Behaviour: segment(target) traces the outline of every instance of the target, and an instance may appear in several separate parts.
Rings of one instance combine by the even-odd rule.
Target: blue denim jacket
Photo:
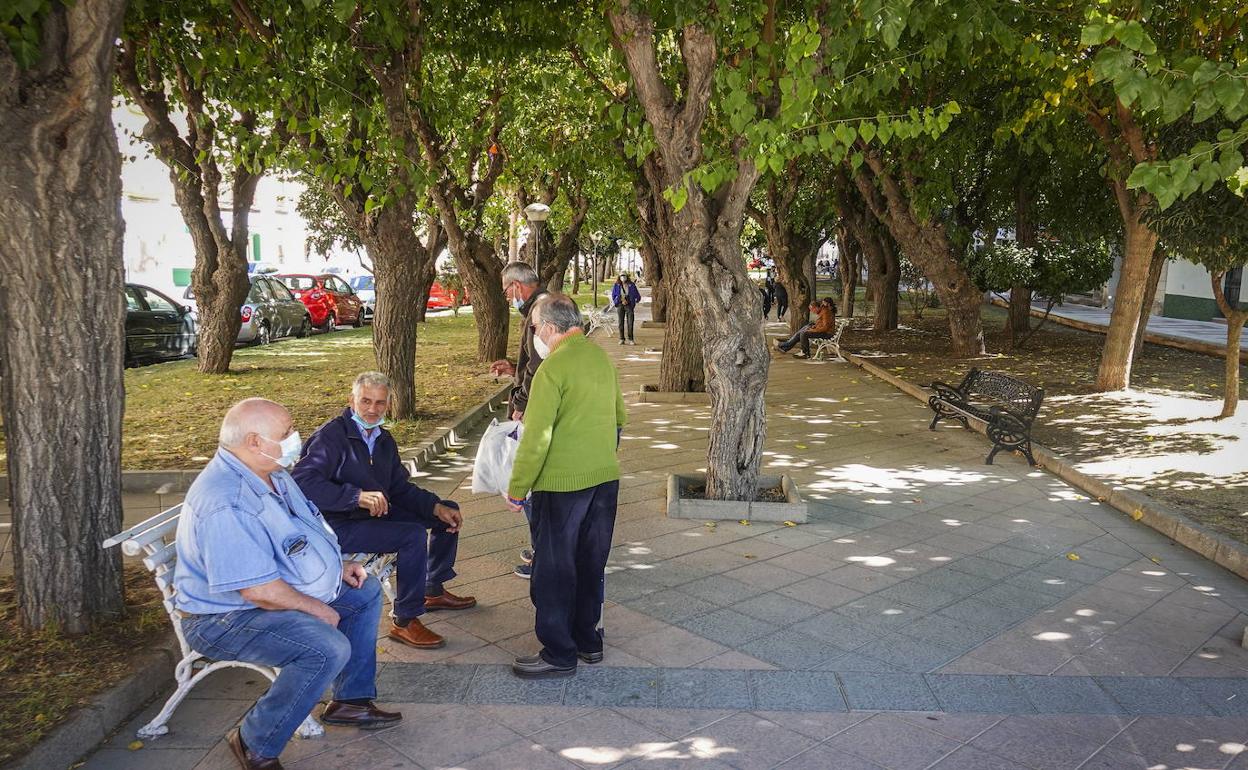
[[[275,492],[230,452],[221,448],[189,488],[179,521],[176,541],[175,606],[188,614],[213,614],[256,607],[241,596],[240,590],[280,578],[297,590],[327,603],[336,599],[342,584],[341,556],[337,538],[314,505],[306,499],[288,473],[281,471],[271,474]]]

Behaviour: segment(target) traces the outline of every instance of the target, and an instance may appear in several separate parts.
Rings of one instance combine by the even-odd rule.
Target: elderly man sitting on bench
[[[176,537],[175,602],[184,635],[191,648],[212,659],[244,661],[281,669],[275,681],[228,737],[229,748],[244,770],[279,770],[282,749],[331,684],[332,698],[321,715],[325,723],[372,729],[398,722],[402,715],[375,708],[376,634],[382,604],[380,584],[357,563],[342,563],[338,539],[287,472],[299,456],[301,442],[287,410],[273,401],[252,397],[230,408],[220,428],[218,452],[188,490]]]

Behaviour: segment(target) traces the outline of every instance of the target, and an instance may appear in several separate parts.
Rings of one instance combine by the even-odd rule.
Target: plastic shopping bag
[[[522,424],[518,421],[499,421],[495,418],[484,431],[474,463],[472,487],[472,493],[494,493],[506,495],[517,449],[522,431]]]

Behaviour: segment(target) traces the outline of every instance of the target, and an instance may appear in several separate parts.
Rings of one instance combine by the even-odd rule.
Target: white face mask
[[[282,454],[277,458],[262,452],[261,454],[284,468],[289,469],[298,461],[302,448],[301,438],[299,432],[295,431],[280,441],[276,441],[262,436],[265,440],[279,445]]]
[[[550,353],[550,347],[538,336],[538,332],[545,323],[544,322],[538,326],[536,331],[534,332],[533,339],[534,350],[541,359],[546,359]]]
[[[520,310],[524,303],[518,296],[512,299],[511,303],[514,309],[518,311]]]

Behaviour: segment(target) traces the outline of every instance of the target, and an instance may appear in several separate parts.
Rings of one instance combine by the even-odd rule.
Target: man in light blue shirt
[[[333,697],[322,714],[322,722],[371,729],[400,721],[401,715],[375,707],[376,639],[382,601],[379,583],[357,563],[342,563],[337,538],[286,471],[300,455],[300,439],[285,408],[269,400],[256,398],[243,400],[229,410],[220,429],[220,449],[189,489],[177,530],[176,603],[185,637],[192,648],[211,659],[243,661],[280,668],[277,679],[228,738],[231,749],[244,770],[275,770],[283,747],[331,683]]]

